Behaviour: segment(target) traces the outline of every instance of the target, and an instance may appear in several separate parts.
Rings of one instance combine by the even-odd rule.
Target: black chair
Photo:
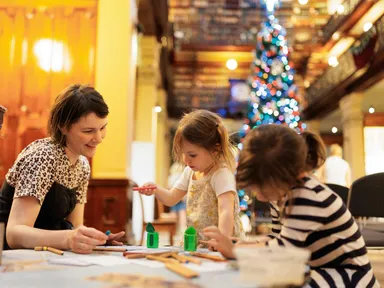
[[[351,213],[355,217],[384,217],[384,173],[375,173],[377,174],[368,175],[354,181],[351,187],[349,200],[348,203],[348,207]],[[362,226],[361,230],[367,246],[384,246],[384,223],[372,223]]]
[[[348,207],[354,217],[384,217],[384,173],[378,173],[376,174],[368,175],[358,179],[354,181],[351,187],[350,196],[349,200]]]
[[[345,204],[346,205],[347,205],[349,193],[349,188],[336,184],[326,183],[325,185],[327,186],[338,195],[342,199]]]

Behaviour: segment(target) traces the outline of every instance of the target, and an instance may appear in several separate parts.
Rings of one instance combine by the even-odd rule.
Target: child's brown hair
[[[175,161],[182,162],[182,153],[181,149],[182,141],[185,140],[195,145],[197,145],[211,152],[217,152],[216,163],[217,164],[225,163],[231,171],[235,170],[234,146],[230,142],[227,130],[223,124],[222,118],[216,114],[207,110],[196,110],[184,115],[180,122],[173,141],[173,156]]]
[[[311,173],[315,170],[319,169],[325,162],[326,158],[326,149],[324,143],[319,135],[309,131],[304,131],[301,135],[304,139],[306,143],[308,151],[307,154],[306,167],[306,171]]]
[[[255,129],[251,130],[244,140],[244,145],[240,154],[236,177],[238,189],[244,189],[250,186],[255,185],[263,189],[263,187],[268,186],[277,188],[282,186],[288,189],[296,185],[298,177],[301,173],[306,171],[307,147],[303,137],[301,137],[293,130],[287,126],[270,124],[266,125],[262,125]]]

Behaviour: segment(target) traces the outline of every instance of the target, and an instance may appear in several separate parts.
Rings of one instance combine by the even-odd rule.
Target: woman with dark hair
[[[49,138],[36,140],[25,148],[18,156],[15,162],[6,175],[6,179],[0,191],[0,222],[4,222],[6,226],[4,249],[31,248],[38,246],[48,246],[65,250],[71,250],[76,253],[91,253],[95,246],[105,244],[107,240],[112,244],[123,245],[117,241],[125,232],[107,235],[95,229],[83,226],[84,207],[90,173],[90,167],[87,159],[95,155],[97,145],[101,143],[105,136],[109,110],[101,95],[92,87],[81,85],[71,85],[58,95],[51,111],[48,126]]]

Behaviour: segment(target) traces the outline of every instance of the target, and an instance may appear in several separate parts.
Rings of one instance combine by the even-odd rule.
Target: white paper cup
[[[257,285],[257,287],[263,287],[291,285],[298,286],[302,285],[304,283],[307,266],[306,264],[310,256],[310,251],[303,249],[279,247],[270,248],[266,247],[261,248],[240,247],[236,247],[234,251],[237,258],[238,265],[240,270],[240,279],[244,284],[248,284],[252,283]]]

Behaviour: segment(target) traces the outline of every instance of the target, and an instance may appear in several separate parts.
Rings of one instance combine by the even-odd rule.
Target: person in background
[[[336,184],[347,187],[350,187],[351,183],[351,171],[350,166],[346,160],[342,159],[343,150],[340,145],[336,144],[332,144],[330,147],[330,156],[326,160],[322,170],[321,180],[325,183],[332,184]]]
[[[311,162],[319,164],[318,160],[308,157],[308,147],[303,137],[287,126],[270,124],[262,125],[255,129],[251,130],[245,139],[243,148],[241,152],[236,176],[237,184],[240,189],[247,189],[261,201],[268,202],[275,201],[280,208],[279,231],[252,243],[240,243],[235,245],[245,245],[250,248],[268,247],[272,250],[278,246],[293,247],[309,250],[311,254],[309,261],[311,280],[305,287],[381,287],[375,277],[368,257],[364,240],[354,219],[339,196],[308,173],[308,167],[313,168]],[[224,236],[217,227],[209,227],[204,229],[204,235],[212,239],[207,242],[226,257],[235,258],[234,245],[229,237]]]
[[[116,240],[121,238],[125,232],[107,235],[93,228],[83,226],[84,208],[87,197],[88,182],[90,177],[90,166],[87,159],[93,157],[96,151],[96,147],[102,142],[106,134],[109,110],[101,95],[92,87],[81,85],[71,85],[59,93],[51,110],[48,125],[49,138],[40,139],[33,142],[25,148],[18,156],[14,164],[9,170],[4,183],[0,191],[0,222],[5,223],[6,229],[4,245],[4,249],[18,249],[23,248],[32,249],[37,246],[48,246],[83,254],[91,253],[94,247],[108,243],[112,245],[123,245]]]

